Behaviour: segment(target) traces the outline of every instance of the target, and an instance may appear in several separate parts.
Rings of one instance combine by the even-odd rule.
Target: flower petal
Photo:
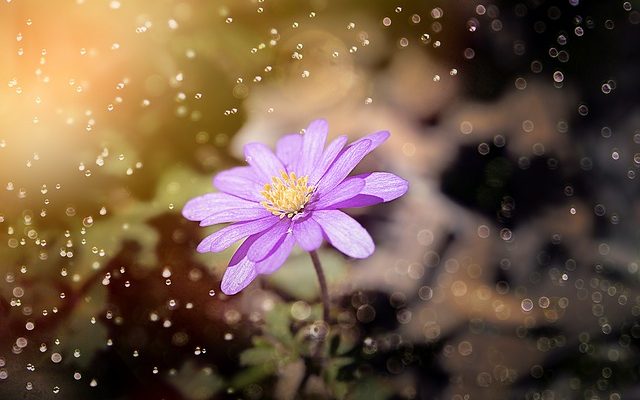
[[[222,292],[228,295],[234,295],[250,284],[258,275],[254,263],[245,258],[237,265],[231,268],[227,268],[223,276],[221,287]]]
[[[362,141],[369,140],[371,144],[368,149],[367,154],[372,151],[388,139],[390,135],[389,131],[381,131],[368,135],[353,142],[350,146],[352,146]]]
[[[256,264],[255,269],[260,274],[270,274],[276,271],[285,262],[289,255],[295,243],[295,240],[292,234],[287,234],[284,239],[281,245],[268,257],[262,261]]]
[[[336,249],[349,256],[356,258],[365,258],[371,255],[375,248],[373,241],[369,234],[359,223],[349,216],[341,211],[337,210],[321,210],[313,212],[312,218],[320,224],[329,241]]]
[[[215,211],[200,222],[200,226],[208,226],[223,223],[237,222],[250,221],[267,217],[273,215],[262,206],[254,202],[255,206],[244,208],[222,209]]]
[[[279,177],[282,171],[286,170],[282,163],[273,153],[268,147],[261,143],[250,143],[244,146],[244,152],[246,160],[254,169],[263,182],[266,183],[270,182],[272,177]]]
[[[259,233],[251,235],[240,245],[229,261],[228,268],[233,267],[237,265],[246,258],[247,253],[249,249],[253,244],[265,231]]]
[[[186,218],[192,221],[200,221],[212,214],[219,211],[227,209],[243,207],[249,208],[259,203],[249,201],[224,193],[210,193],[196,197],[188,201],[184,206],[181,214]]]
[[[311,251],[315,250],[321,246],[323,239],[323,234],[320,226],[313,218],[309,218],[295,221],[293,227],[293,235],[300,247],[306,251]]]
[[[341,185],[345,184],[352,180],[360,179],[364,180],[365,184],[361,191],[352,197],[348,199],[335,203],[328,207],[332,209],[343,208],[363,207],[393,200],[405,194],[408,189],[408,182],[405,180],[393,174],[384,172],[371,172],[373,173],[362,174],[347,178]]]
[[[298,134],[289,134],[279,139],[276,145],[276,155],[287,168],[288,169],[296,162],[300,154],[302,146],[302,135]]]
[[[262,260],[269,256],[272,251],[279,243],[290,228],[291,224],[291,220],[288,217],[280,220],[257,239],[250,248],[247,254],[247,258],[252,261],[257,262]]]
[[[258,274],[270,274],[276,271],[287,259],[295,243],[293,235],[287,234],[279,246],[265,259],[257,263],[250,260],[246,257],[246,249],[250,248],[258,235],[253,235],[246,240],[236,252],[232,258],[224,274],[221,286],[223,293],[230,295],[236,294],[250,284],[256,278]]]
[[[262,201],[263,199],[260,193],[263,187],[259,178],[251,167],[246,166],[244,167],[235,167],[218,173],[214,178],[213,183],[216,188],[221,191],[244,199],[256,202]]]
[[[218,252],[227,248],[237,241],[248,236],[268,229],[279,221],[278,217],[272,216],[252,221],[233,224],[221,229],[205,238],[197,247],[197,251],[201,253],[210,252]]]
[[[314,168],[309,177],[309,184],[314,185],[320,180],[327,170],[344,147],[347,141],[347,136],[342,135],[333,140],[327,147],[324,152],[320,160]]]
[[[326,120],[320,119],[311,122],[302,136],[303,139],[301,152],[294,171],[300,176],[306,176],[310,174],[316,165],[321,159],[328,131],[328,124]]]
[[[322,195],[317,202],[313,204],[313,210],[319,210],[336,207],[330,207],[335,204],[349,199],[359,194],[365,186],[365,180],[361,178],[347,178],[330,191]]]
[[[317,193],[322,194],[327,193],[345,179],[348,175],[356,166],[368,152],[368,149],[371,143],[369,140],[364,140],[349,146],[341,153],[330,167],[322,178],[318,183],[317,188]]]

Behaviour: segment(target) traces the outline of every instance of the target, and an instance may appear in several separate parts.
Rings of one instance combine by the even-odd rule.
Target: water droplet
[[[584,116],[588,115],[589,111],[589,109],[587,105],[585,104],[580,104],[578,108],[578,111],[579,115]]]
[[[477,233],[480,238],[488,238],[490,234],[490,228],[486,225],[480,225],[477,229]]]
[[[514,83],[515,87],[519,90],[523,90],[527,87],[527,83],[526,79],[522,77],[517,77]]]
[[[563,82],[564,78],[564,74],[560,71],[555,71],[553,74],[553,80],[558,83]]]
[[[62,361],[62,357],[60,353],[59,353],[56,352],[51,354],[51,361],[55,363],[59,363]]]

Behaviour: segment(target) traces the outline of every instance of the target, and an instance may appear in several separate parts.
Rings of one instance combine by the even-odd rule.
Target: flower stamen
[[[312,186],[308,186],[308,176],[301,177],[297,177],[294,172],[287,173],[283,170],[280,177],[272,176],[271,183],[265,184],[263,189],[260,193],[266,199],[260,203],[272,214],[281,218],[287,217],[291,218],[302,211],[309,201],[315,188]]]

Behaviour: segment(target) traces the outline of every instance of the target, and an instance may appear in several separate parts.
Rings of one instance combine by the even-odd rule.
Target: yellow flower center
[[[280,177],[272,177],[272,183],[264,185],[264,189],[260,194],[266,199],[260,203],[273,214],[282,218],[286,216],[291,218],[300,212],[310,200],[314,190],[314,186],[308,186],[308,176],[298,177],[292,172],[288,174],[283,170]]]

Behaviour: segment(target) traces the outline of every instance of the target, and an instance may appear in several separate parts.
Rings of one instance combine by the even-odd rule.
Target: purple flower
[[[369,234],[359,223],[338,209],[366,206],[393,200],[404,194],[408,188],[408,182],[390,173],[375,172],[353,176],[348,176],[360,161],[389,137],[389,132],[381,131],[358,140],[345,147],[347,140],[346,136],[337,137],[325,149],[328,127],[326,120],[315,120],[308,127],[304,135],[292,134],[284,136],[277,142],[275,155],[267,146],[260,143],[249,143],[243,148],[248,166],[237,167],[218,173],[212,182],[220,192],[206,194],[188,201],[183,210],[183,216],[204,226],[225,223],[232,223],[207,237],[196,247],[198,252],[220,252],[239,240],[246,239],[232,257],[223,278],[221,288],[225,294],[232,295],[243,289],[260,274],[273,274],[285,261],[296,243],[306,251],[314,251],[320,247],[324,239],[344,254],[356,258],[366,258],[374,252],[374,244]]]

